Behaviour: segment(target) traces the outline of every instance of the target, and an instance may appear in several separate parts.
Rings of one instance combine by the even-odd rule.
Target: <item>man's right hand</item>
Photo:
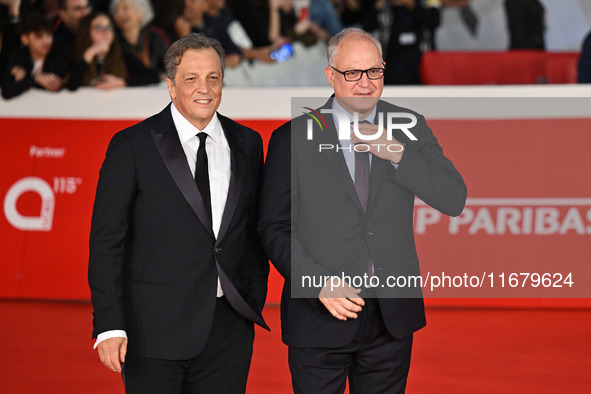
[[[127,352],[127,347],[128,339],[121,337],[115,337],[104,340],[97,345],[99,357],[104,366],[110,370],[116,372],[121,372],[121,363],[125,361],[125,357]]]
[[[337,287],[331,285],[331,281],[328,281],[319,294],[319,301],[323,304],[333,317],[345,321],[349,318],[355,319],[365,303],[363,299],[358,296],[361,290],[352,287],[345,283]]]
[[[84,51],[83,55],[83,59],[87,64],[91,64],[96,57],[106,57],[110,49],[111,43],[107,40],[103,39],[94,43]]]

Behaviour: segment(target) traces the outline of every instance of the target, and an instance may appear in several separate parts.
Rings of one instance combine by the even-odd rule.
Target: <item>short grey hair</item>
[[[369,33],[361,29],[357,28],[345,28],[340,32],[335,35],[329,40],[328,45],[328,49],[327,53],[328,59],[328,65],[334,67],[334,61],[339,47],[344,38],[352,37],[366,39],[374,43],[378,49],[380,54],[380,58],[383,59],[382,47],[380,42],[373,36]]]
[[[121,2],[125,2],[133,5],[143,14],[143,18],[141,23],[141,27],[143,28],[151,22],[154,16],[154,12],[149,0],[112,0],[110,5],[110,9],[111,15],[114,15],[116,6]]]
[[[172,44],[165,54],[164,59],[165,70],[167,76],[172,82],[174,85],[177,69],[177,67],[180,63],[183,53],[188,50],[196,50],[213,49],[218,54],[220,61],[222,72],[222,80],[224,75],[224,51],[218,40],[208,37],[201,33],[190,33]]]

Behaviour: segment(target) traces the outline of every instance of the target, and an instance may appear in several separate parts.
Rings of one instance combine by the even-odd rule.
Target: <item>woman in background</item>
[[[164,40],[165,33],[159,29],[149,25],[153,18],[154,14],[151,6],[148,0],[113,0],[111,4],[111,12],[117,28],[117,35],[122,45],[123,51],[134,56],[148,68],[158,72],[161,79],[164,79],[164,56],[168,47]]]
[[[124,53],[119,42],[115,36],[113,23],[111,17],[103,12],[93,12],[81,20],[76,43],[76,55],[74,63],[71,68],[70,76],[66,86],[71,90],[75,90],[81,86],[94,86],[100,89],[111,89],[129,86],[139,86],[159,82],[158,73],[146,67],[132,55]]]

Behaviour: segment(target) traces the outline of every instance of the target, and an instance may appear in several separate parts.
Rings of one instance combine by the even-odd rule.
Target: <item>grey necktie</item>
[[[355,151],[355,189],[364,211],[365,212],[367,211],[367,207],[369,192],[370,171],[369,152],[363,152]],[[370,123],[366,121],[362,121],[358,123],[360,124],[365,123]]]
[[[355,189],[362,206],[365,213],[367,213],[367,209],[369,193],[370,173],[370,169],[369,152],[363,152],[355,151]],[[370,278],[374,275],[374,269],[371,257],[368,262],[367,273]],[[359,124],[370,123],[366,121],[360,121]]]

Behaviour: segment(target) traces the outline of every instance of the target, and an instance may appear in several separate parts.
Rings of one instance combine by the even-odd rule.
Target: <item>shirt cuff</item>
[[[111,330],[102,333],[98,335],[95,343],[92,349],[96,349],[99,343],[103,341],[111,338],[120,337],[127,339],[126,331],[122,330]]]

